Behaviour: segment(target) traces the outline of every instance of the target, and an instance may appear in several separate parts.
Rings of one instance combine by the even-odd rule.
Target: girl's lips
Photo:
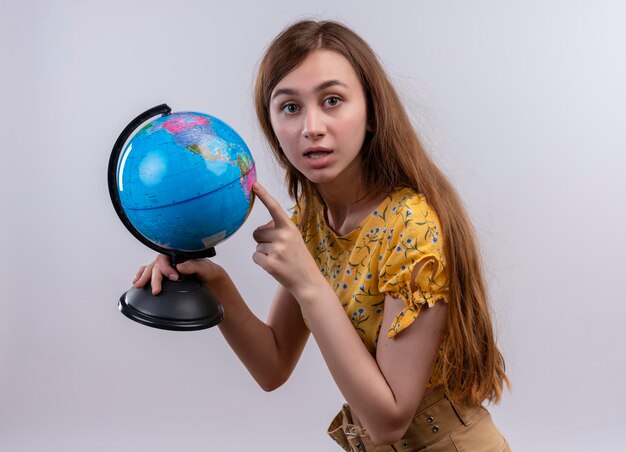
[[[316,159],[321,158],[329,154],[331,152],[327,151],[311,151],[306,153],[305,152],[305,157],[308,158]]]
[[[332,151],[328,150],[308,150],[304,155],[306,164],[312,169],[319,169],[327,166],[331,158]]]
[[[305,158],[306,157],[313,157],[324,154],[333,152],[329,149],[324,147],[318,146],[313,146],[308,148],[307,148],[304,153]]]

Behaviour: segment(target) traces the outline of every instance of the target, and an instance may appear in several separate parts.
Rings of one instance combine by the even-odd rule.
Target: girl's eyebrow
[[[347,88],[347,84],[344,83],[338,80],[331,80],[324,82],[317,87],[316,90],[318,92],[330,87],[339,85],[340,86]]]
[[[318,92],[333,86],[340,86],[348,88],[346,84],[338,80],[329,80],[322,83],[315,88],[315,91]],[[297,95],[298,92],[296,90],[289,88],[282,88],[278,89],[272,94],[271,99],[273,99],[281,95],[288,95],[292,96]]]

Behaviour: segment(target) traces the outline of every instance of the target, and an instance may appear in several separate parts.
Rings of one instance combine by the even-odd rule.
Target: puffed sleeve
[[[431,308],[439,300],[447,301],[448,291],[448,273],[446,268],[441,229],[437,216],[420,195],[406,201],[388,225],[386,239],[381,251],[379,270],[379,292],[404,301],[405,307],[392,323],[387,334],[391,339],[411,324],[418,316],[422,307],[426,304]],[[418,271],[414,275],[416,267]]]

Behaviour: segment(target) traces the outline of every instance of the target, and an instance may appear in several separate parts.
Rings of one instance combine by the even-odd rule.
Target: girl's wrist
[[[301,307],[317,303],[331,294],[335,297],[335,294],[328,282],[319,271],[315,277],[307,279],[306,281],[299,284],[290,291]]]
[[[214,270],[211,275],[211,277],[205,280],[205,284],[214,295],[218,298],[227,294],[231,290],[234,285],[229,275],[223,267],[216,265]]]

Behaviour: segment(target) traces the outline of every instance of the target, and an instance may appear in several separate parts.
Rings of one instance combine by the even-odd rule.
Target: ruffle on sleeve
[[[446,273],[443,265],[435,256],[430,255],[424,257],[413,265],[410,269],[406,271],[408,278],[399,278],[396,288],[400,290],[386,293],[392,297],[401,299],[405,302],[406,306],[396,318],[394,319],[388,332],[388,336],[391,338],[397,335],[407,327],[412,324],[419,314],[422,308],[426,303],[430,308],[439,300],[447,301],[448,290]],[[413,270],[416,265],[422,265],[417,274],[413,284],[411,284],[410,278]]]
[[[393,321],[388,332],[388,337],[393,338],[414,322],[424,305],[431,307],[439,300],[447,301],[449,292],[448,275],[443,250],[443,242],[437,217],[431,209],[424,203],[417,208],[407,210],[399,215],[401,222],[394,225],[395,232],[389,241],[388,252],[383,256],[379,270],[379,292],[403,300],[406,306]],[[417,267],[417,274],[412,275]]]

